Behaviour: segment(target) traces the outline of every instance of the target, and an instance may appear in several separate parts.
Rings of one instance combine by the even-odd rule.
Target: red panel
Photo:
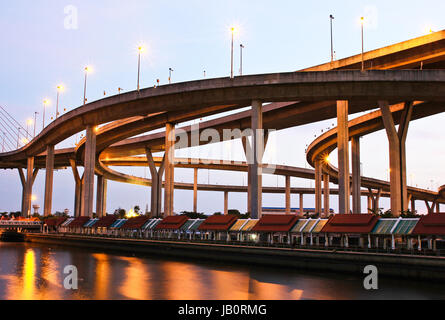
[[[378,217],[371,214],[339,214],[331,217],[328,222],[323,228],[321,232],[332,233],[341,233],[360,234],[364,234],[371,233],[378,221]]]
[[[73,220],[67,227],[70,228],[80,228],[84,226],[90,219],[89,217],[81,216],[83,217],[78,217]]]
[[[445,235],[445,213],[432,213],[434,214],[429,214],[420,218],[420,219],[413,231],[412,235]]]
[[[251,231],[258,232],[289,232],[295,225],[298,221],[299,217],[295,215],[263,215],[257,224],[253,227]]]
[[[151,218],[147,216],[140,216],[138,217],[132,218],[126,221],[124,225],[120,228],[123,229],[139,229]]]
[[[184,215],[180,215],[182,216],[170,216],[165,218],[156,226],[155,230],[176,230],[180,228],[187,222],[189,218]]]
[[[238,219],[236,216],[232,215],[213,215],[215,216],[211,216],[204,221],[198,228],[198,230],[221,231],[226,231],[230,229],[230,228]]]
[[[111,226],[117,219],[117,216],[113,215],[107,215],[107,216],[100,218],[101,219],[92,226],[95,228],[107,228]]]
[[[48,226],[59,226],[68,219],[65,217],[61,217],[59,218],[49,218],[45,220],[45,224]]]

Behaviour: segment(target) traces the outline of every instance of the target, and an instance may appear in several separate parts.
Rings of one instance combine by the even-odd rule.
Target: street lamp
[[[137,91],[141,90],[140,89],[140,72],[141,58],[141,54],[144,50],[145,49],[141,46],[139,46],[138,49],[138,70],[137,87]]]
[[[330,18],[330,24],[331,40],[331,62],[335,61],[334,60],[334,56],[333,41],[333,20],[335,19],[333,15],[331,13]]]
[[[17,149],[19,149],[20,136],[20,132],[21,128],[19,126],[18,128],[17,143]]]
[[[43,122],[42,131],[45,127],[45,110],[48,105],[49,105],[50,101],[48,99],[44,99],[43,102]]]
[[[240,44],[240,75],[241,77],[243,73],[242,69],[243,65],[242,66],[243,60],[243,49],[245,48],[243,44]]]
[[[36,132],[36,124],[37,116],[38,112],[35,112],[34,115],[34,129],[33,138],[35,138]]]
[[[233,69],[234,59],[233,55],[234,45],[234,37],[235,29],[233,26],[231,29],[231,70],[230,77],[233,78]]]
[[[175,71],[171,68],[169,68],[169,79],[168,77],[169,84],[171,84],[171,80],[172,72]]]
[[[361,34],[362,46],[361,61],[362,59],[361,66],[362,73],[364,70],[364,17],[361,17],[360,22],[361,20]]]
[[[6,134],[4,131],[3,133],[2,148],[2,153],[4,153],[5,149],[5,142]]]
[[[85,73],[84,86],[84,92],[83,105],[85,105],[87,100],[86,97],[86,91],[87,81],[87,77],[88,73],[92,71],[92,68],[90,66],[86,66],[84,69]]]
[[[56,114],[55,119],[57,119],[59,114],[58,110],[59,102],[59,97],[61,90],[62,92],[64,88],[63,85],[58,85],[57,87],[57,91],[56,108]]]
[[[27,137],[30,136],[29,131],[29,126],[33,124],[33,120],[32,119],[28,119],[26,122],[26,135]]]

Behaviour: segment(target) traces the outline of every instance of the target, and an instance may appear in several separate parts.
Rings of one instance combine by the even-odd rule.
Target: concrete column
[[[85,155],[84,156],[84,181],[82,189],[82,200],[80,216],[93,217],[94,188],[94,176],[96,153],[96,134],[95,127],[89,124],[86,128]]]
[[[373,209],[373,197],[369,195],[367,197],[368,203],[367,208],[368,206],[367,210],[368,208],[368,213],[370,213]]]
[[[291,178],[290,176],[286,176],[285,196],[285,200],[286,214],[290,214],[291,212]]]
[[[323,184],[324,192],[323,190],[324,196],[324,214],[326,218],[330,213],[330,187],[329,189],[330,178],[329,174],[324,174],[323,177]]]
[[[411,211],[414,213],[416,210],[416,200],[413,195],[411,198]]]
[[[317,214],[321,215],[322,209],[322,161],[318,159],[315,162],[315,214]]]
[[[152,217],[161,217],[162,205],[162,177],[164,172],[165,164],[165,154],[159,169],[156,168],[152,154],[151,149],[146,148],[146,154],[148,165],[150,170],[152,183],[151,188],[151,206],[150,208]]]
[[[251,217],[254,219],[261,218],[262,214],[262,159],[264,151],[263,117],[262,112],[262,102],[258,100],[254,100],[252,103],[251,125],[252,129],[252,158],[249,164],[250,169],[251,199]]]
[[[400,214],[408,209],[408,198],[406,172],[406,139],[410,120],[412,115],[413,105],[412,103],[406,103],[403,111],[398,130],[396,129],[393,117],[389,105],[387,101],[379,101],[379,105],[381,110],[383,120],[387,134],[389,143],[390,167],[390,182],[391,204],[391,211],[394,216],[400,216]]]
[[[251,176],[251,167],[248,162],[252,162],[252,151],[249,140],[246,136],[242,136],[242,143],[245,154],[247,166],[248,166],[247,177],[247,212],[251,213],[251,184],[250,180]]]
[[[228,197],[229,193],[228,191],[224,191],[224,215],[228,215]]]
[[[353,137],[351,140],[352,172],[352,195],[353,213],[358,214],[362,213],[361,210],[361,185],[360,150],[360,137]]]
[[[21,207],[21,211],[23,214],[25,207],[25,203],[26,185],[26,178],[25,176],[22,168],[18,168],[19,175],[22,187],[22,192]]]
[[[165,144],[165,173],[164,196],[164,216],[172,216],[174,211],[174,172],[175,150],[175,142],[176,138],[175,131],[175,125],[171,123],[166,123]]]
[[[52,214],[52,206],[53,184],[54,161],[54,145],[49,145],[47,146],[46,165],[46,173],[45,186],[44,209],[44,216],[48,216]]]
[[[24,207],[22,211],[22,215],[23,217],[27,217],[29,216],[31,212],[32,192],[33,181],[34,165],[34,157],[29,157],[27,160],[27,170],[24,197]]]
[[[302,193],[300,193],[299,196],[300,213],[300,215],[301,217],[304,213],[304,194]]]
[[[349,141],[348,118],[348,101],[337,101],[337,118],[338,126],[337,124],[338,136],[338,160],[339,168],[338,166],[339,174],[338,180],[339,184],[339,214],[350,214],[350,193],[349,156]]]
[[[80,216],[81,202],[83,176],[82,179],[80,178],[75,160],[71,159],[70,160],[70,165],[72,169],[75,182],[75,189],[74,210],[74,214],[75,218]]]
[[[102,176],[98,175],[97,177],[97,181],[96,202],[96,215],[99,219],[100,218],[106,215],[106,208],[107,188],[107,179],[106,179]]]
[[[193,211],[196,212],[197,212],[197,195],[198,187],[197,189],[198,181],[198,168],[194,168],[194,180],[193,197]]]

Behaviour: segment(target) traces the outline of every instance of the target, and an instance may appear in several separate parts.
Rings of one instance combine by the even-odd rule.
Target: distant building
[[[282,214],[286,212],[286,208],[280,207],[263,207],[262,209],[262,213],[265,214]],[[315,213],[315,208],[304,208],[303,211],[304,214],[309,213]],[[300,208],[291,208],[290,210],[292,214],[299,214],[300,212]],[[331,207],[330,212],[330,213],[334,213],[334,211]],[[322,211],[320,212],[324,212],[324,208],[320,210]]]

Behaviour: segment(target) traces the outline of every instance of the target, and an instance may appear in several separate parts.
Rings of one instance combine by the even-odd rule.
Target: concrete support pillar
[[[96,216],[99,218],[103,217],[106,215],[106,211],[107,189],[107,179],[102,176],[98,175],[97,177],[97,181],[96,202]]]
[[[165,173],[164,196],[164,217],[168,216],[172,216],[174,212],[174,173],[175,151],[175,142],[176,138],[175,131],[175,126],[171,123],[166,123],[165,144]]]
[[[348,118],[348,101],[337,101],[337,113],[338,145],[338,166],[339,175],[338,179],[339,185],[339,214],[350,214],[350,186],[349,163],[349,141]]]
[[[315,162],[315,214],[321,215],[322,211],[322,164],[322,160],[318,159]]]
[[[21,211],[23,214],[25,207],[25,203],[26,185],[26,178],[25,176],[22,168],[18,168],[19,175],[22,187],[22,192],[21,207]]]
[[[351,139],[352,167],[352,201],[353,213],[358,214],[362,213],[361,210],[361,179],[360,156],[360,137],[354,137]]]
[[[258,100],[254,100],[252,103],[251,126],[252,132],[252,157],[249,161],[250,173],[251,195],[251,217],[254,219],[259,219],[262,215],[262,159],[264,151],[264,138],[263,125],[262,102]]]
[[[304,214],[304,195],[305,194],[301,193],[299,195],[299,201],[300,211],[299,209],[300,216],[303,216]]]
[[[377,195],[376,193],[375,196],[371,188],[368,188],[369,193],[369,197],[371,197],[372,201],[372,212],[378,212],[378,211],[380,208],[379,201],[380,201],[382,189],[378,189]],[[369,199],[367,200],[369,201]],[[368,203],[369,206],[369,202]]]
[[[194,168],[194,180],[193,197],[193,211],[196,212],[197,212],[197,195],[198,187],[197,189],[198,181],[198,168]]]
[[[373,197],[369,195],[367,197],[368,202],[367,200],[367,211],[368,213],[372,212],[373,208]]]
[[[54,145],[49,145],[47,146],[46,159],[46,174],[45,185],[44,208],[44,216],[48,216],[52,214],[52,205],[53,187],[53,183],[54,161]]]
[[[146,148],[146,154],[148,165],[150,170],[152,183],[151,188],[151,206],[150,208],[152,217],[161,217],[162,207],[162,177],[164,172],[165,164],[165,154],[159,169],[156,168],[152,154],[151,149]]]
[[[31,212],[32,193],[32,189],[34,177],[34,157],[29,157],[27,160],[27,167],[26,180],[24,194],[24,204],[22,212],[22,217],[26,217],[30,216]]]
[[[416,211],[416,200],[413,195],[412,197],[411,195],[410,203],[411,201],[411,212],[415,213]]]
[[[94,187],[94,176],[96,153],[96,134],[95,127],[89,124],[86,128],[85,155],[84,156],[84,181],[82,189],[82,198],[81,211],[80,215],[82,216],[93,217]]]
[[[224,215],[228,215],[228,199],[229,193],[228,191],[224,191]]]
[[[406,139],[410,120],[412,115],[413,103],[406,103],[403,111],[398,130],[396,129],[393,117],[389,105],[387,101],[379,101],[379,105],[381,110],[382,116],[389,142],[390,168],[390,182],[391,204],[391,211],[394,216],[399,216],[408,209],[408,198],[406,172]]]
[[[285,179],[286,179],[285,194],[285,200],[286,214],[290,214],[291,212],[291,178],[290,176],[286,176]]]
[[[251,176],[251,167],[249,164],[252,158],[252,149],[249,141],[247,137],[246,136],[242,136],[242,143],[246,159],[246,162],[248,166],[247,177],[247,212],[251,213],[252,212],[251,207],[251,184],[250,180]]]
[[[325,217],[329,216],[330,212],[330,187],[329,189],[330,178],[329,174],[324,174],[323,177],[323,186],[324,192],[323,190],[324,196],[324,213]]]

